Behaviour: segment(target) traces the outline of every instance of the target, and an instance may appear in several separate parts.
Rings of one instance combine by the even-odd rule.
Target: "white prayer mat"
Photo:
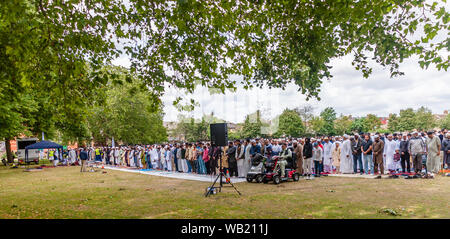
[[[212,182],[215,180],[216,176],[206,175],[202,175],[187,173],[171,172],[167,171],[155,170],[141,170],[137,169],[123,168],[111,166],[104,166],[104,169],[121,171],[126,172],[137,173],[155,176],[159,176],[171,178],[190,180],[200,181],[207,182]],[[244,178],[231,178],[231,183],[237,183],[244,182],[247,180]],[[101,168],[101,166],[97,166],[95,167]],[[225,181],[225,178],[223,178],[223,181]]]
[[[328,174],[328,176],[338,177],[342,177],[357,178],[375,179],[376,179],[378,175],[370,175],[362,174],[364,175],[356,174]],[[382,178],[389,178],[389,175],[382,175]]]

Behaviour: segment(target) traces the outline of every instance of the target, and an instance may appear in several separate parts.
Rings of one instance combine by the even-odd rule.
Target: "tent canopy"
[[[28,162],[28,150],[31,149],[58,149],[58,152],[59,156],[57,157],[61,157],[61,151],[63,150],[63,146],[53,142],[44,140],[33,144],[29,145],[25,147],[25,162]]]
[[[63,149],[63,146],[56,143],[49,141],[44,141],[46,140],[42,141],[41,141],[34,144],[29,145],[25,147],[26,150],[31,149]]]

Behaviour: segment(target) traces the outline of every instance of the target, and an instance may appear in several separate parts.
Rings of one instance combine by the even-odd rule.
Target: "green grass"
[[[303,180],[296,183],[291,182],[278,185],[269,184],[241,183],[235,184],[244,195],[238,196],[232,188],[225,188],[223,193],[206,198],[202,195],[209,183],[174,179],[108,170],[106,174],[98,173],[79,173],[79,167],[69,167],[47,168],[40,172],[24,172],[22,168],[12,170],[0,166],[0,218],[450,218],[450,178],[439,176],[435,180],[373,179],[326,177],[309,181]]]

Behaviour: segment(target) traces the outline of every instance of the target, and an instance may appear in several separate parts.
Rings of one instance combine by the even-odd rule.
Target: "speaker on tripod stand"
[[[228,135],[227,124],[225,123],[217,123],[215,124],[210,124],[211,145],[220,146],[227,146],[228,144]],[[224,187],[223,182],[223,177],[227,178],[227,175],[223,172],[222,161],[222,157],[220,157],[219,168],[219,173],[211,186],[207,188],[205,195],[205,197],[209,196],[210,194],[214,194],[218,192],[221,192],[222,187]],[[231,182],[231,180],[227,180],[227,184],[228,182],[236,191],[240,196],[241,194],[237,189]],[[216,189],[215,185],[217,181],[219,181],[219,185]]]

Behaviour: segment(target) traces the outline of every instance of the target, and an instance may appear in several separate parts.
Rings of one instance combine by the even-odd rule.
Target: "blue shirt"
[[[258,145],[254,145],[256,146],[251,146],[250,150],[250,154],[253,156],[258,153],[261,153],[261,147]]]

